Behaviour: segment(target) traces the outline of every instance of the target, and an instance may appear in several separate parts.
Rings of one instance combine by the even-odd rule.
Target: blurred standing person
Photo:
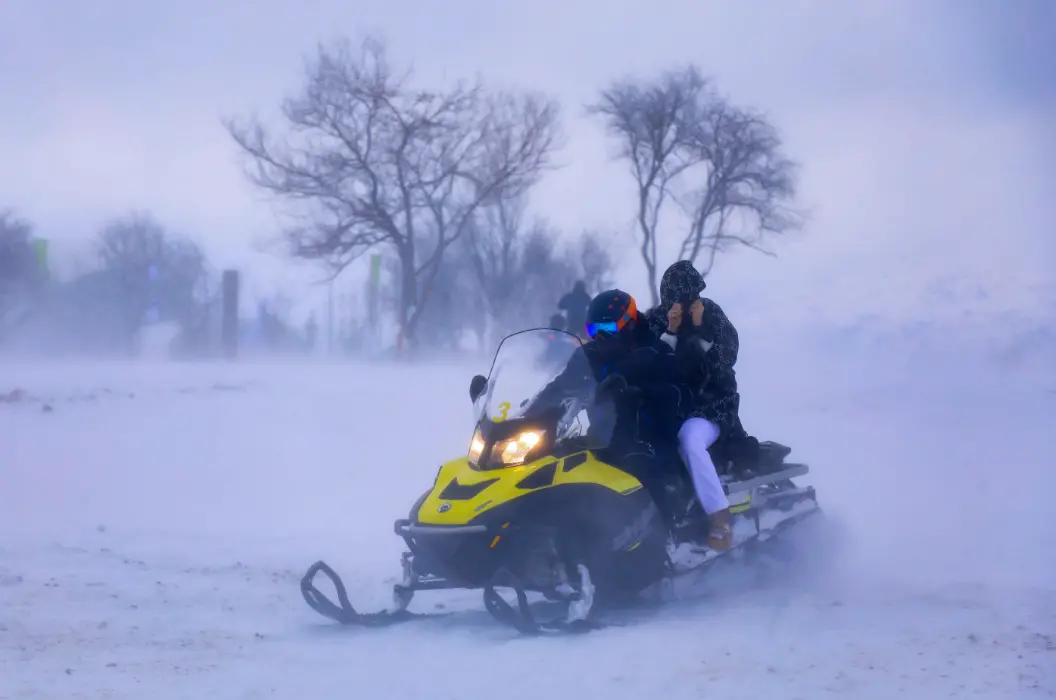
[[[563,296],[558,303],[558,309],[564,311],[567,318],[567,331],[582,338],[586,337],[585,327],[587,320],[587,312],[592,298],[587,292],[584,280],[578,280],[571,291]]]
[[[311,353],[315,352],[318,334],[318,324],[314,312],[310,316],[305,328],[305,337],[307,349]]]

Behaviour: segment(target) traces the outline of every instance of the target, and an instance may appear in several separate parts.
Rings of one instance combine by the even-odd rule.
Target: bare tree
[[[459,83],[443,92],[411,87],[410,72],[395,74],[382,44],[369,38],[357,50],[346,41],[320,48],[307,67],[306,86],[281,106],[287,133],[284,138],[273,138],[257,119],[241,126],[230,120],[226,126],[250,164],[247,174],[253,183],[293,206],[290,211],[297,223],[286,228],[283,236],[294,256],[325,261],[335,274],[357,257],[378,245],[390,246],[400,259],[400,325],[405,338],[411,342],[447,249],[464,231],[483,201],[528,189],[546,168],[557,137],[557,105],[541,96],[486,92],[480,83]]]
[[[130,341],[154,308],[161,319],[175,320],[186,326],[198,322],[197,313],[209,293],[209,277],[207,260],[201,248],[191,239],[171,234],[150,215],[142,212],[134,212],[125,217],[113,220],[103,227],[96,240],[96,251],[101,273],[111,278],[118,293],[125,330]]]
[[[521,197],[497,198],[479,210],[479,214],[467,228],[462,254],[468,263],[487,314],[494,319],[503,317],[512,302],[525,299],[533,276],[545,274],[554,246],[554,235],[542,221],[534,221],[530,230],[524,230],[525,200]]]
[[[712,95],[702,120],[690,133],[685,149],[687,161],[695,167],[687,176],[687,194],[681,199],[691,222],[680,246],[679,258],[695,261],[704,252],[707,257],[706,264],[698,266],[705,275],[712,269],[717,253],[726,251],[733,244],[745,246],[768,255],[774,255],[762,245],[766,237],[798,229],[802,223],[802,216],[789,206],[796,196],[796,164],[783,154],[781,141],[776,130],[764,116],[746,109],[735,108],[727,101]]]
[[[525,221],[525,202],[523,198],[507,198],[493,201],[482,207],[472,226],[467,230],[460,256],[470,268],[486,310],[493,321],[495,334],[502,334],[527,327],[544,325],[556,308],[557,299],[578,279],[584,280],[589,288],[597,289],[607,284],[615,265],[602,236],[596,232],[587,232],[570,240],[544,220]],[[567,244],[561,245],[563,237]]]
[[[611,254],[613,236],[598,230],[587,230],[582,233],[566,257],[575,269],[575,279],[583,280],[587,289],[596,292],[613,287],[613,276],[617,262]]]
[[[39,279],[36,256],[33,248],[32,237],[34,229],[32,223],[19,217],[11,210],[0,210],[0,339],[3,339],[9,325],[15,319],[9,318]]]
[[[597,103],[587,106],[588,114],[602,117],[609,132],[620,140],[619,156],[628,162],[637,187],[637,208],[636,217],[640,239],[640,253],[646,268],[650,290],[656,303],[657,273],[657,233],[664,204],[671,195],[670,184],[690,165],[684,160],[682,150],[689,137],[687,131],[696,121],[699,95],[707,85],[696,70],[668,72],[653,84],[643,84],[629,80],[620,81],[603,90]]]
[[[603,118],[607,131],[620,142],[619,157],[628,162],[637,186],[637,219],[640,248],[654,304],[658,302],[657,267],[657,242],[665,205],[672,201],[684,214],[688,224],[679,249],[679,258],[695,261],[703,254],[708,255],[704,273],[711,271],[716,254],[737,243],[769,254],[761,244],[768,234],[779,234],[799,227],[801,219],[789,206],[796,192],[795,164],[782,154],[780,137],[764,116],[735,106],[718,94],[697,67],[691,66],[667,72],[651,82],[618,81],[603,91],[598,102],[588,106],[588,113]]]

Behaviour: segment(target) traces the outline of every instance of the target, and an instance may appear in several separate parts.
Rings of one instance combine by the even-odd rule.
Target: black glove
[[[597,399],[614,399],[628,390],[629,386],[626,378],[622,375],[613,373],[607,376],[598,386],[596,392]]]

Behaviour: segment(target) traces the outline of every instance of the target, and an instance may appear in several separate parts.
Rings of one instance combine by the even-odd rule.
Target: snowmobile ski
[[[349,600],[345,586],[337,573],[323,561],[317,561],[308,570],[302,578],[300,584],[302,595],[309,606],[319,614],[343,625],[356,625],[368,627],[382,627],[422,617],[435,617],[427,615],[417,615],[406,610],[413,592],[403,590],[398,584],[394,590],[394,608],[368,613],[362,613],[356,610]],[[317,588],[314,581],[318,574],[323,574],[333,583],[339,602],[334,602]]]
[[[506,569],[497,571],[491,582],[484,588],[484,602],[486,610],[499,622],[507,625],[526,635],[536,635],[542,633],[584,633],[604,626],[589,617],[593,604],[593,590],[586,567],[578,567],[583,583],[580,591],[569,594],[567,612],[564,619],[559,618],[543,621],[539,621],[531,609],[525,589],[516,576]],[[514,591],[516,598],[516,607],[512,606],[496,591],[496,587],[507,587]]]

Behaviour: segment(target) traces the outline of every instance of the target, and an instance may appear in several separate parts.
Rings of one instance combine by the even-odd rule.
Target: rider
[[[586,283],[582,280],[577,280],[572,290],[560,298],[558,305],[558,309],[566,313],[569,331],[577,335],[581,334],[585,324],[589,305],[592,299],[586,289]]]
[[[727,498],[708,450],[721,438],[724,444],[734,446],[747,454],[747,444],[753,441],[743,429],[738,415],[739,397],[734,369],[739,347],[737,331],[715,301],[700,296],[706,285],[704,278],[688,260],[682,260],[671,265],[662,276],[660,287],[661,304],[645,313],[650,329],[658,338],[667,333],[676,337],[675,353],[697,390],[696,400],[678,434],[681,451],[690,471],[700,501],[711,522],[709,546],[716,549],[729,549],[732,537],[732,521]],[[688,314],[690,323],[684,322]]]
[[[535,401],[548,406],[554,399],[553,393],[577,395],[595,385],[597,398],[612,398],[615,409],[615,421],[606,449],[611,459],[638,476],[654,495],[661,509],[667,513],[667,498],[652,475],[656,475],[677,456],[664,454],[664,447],[675,443],[682,415],[692,411],[692,389],[683,376],[683,370],[670,346],[651,333],[637,309],[636,302],[629,293],[615,289],[601,292],[589,304],[585,328],[589,341],[569,359],[565,369],[540,392]],[[592,416],[592,427],[601,422]]]

